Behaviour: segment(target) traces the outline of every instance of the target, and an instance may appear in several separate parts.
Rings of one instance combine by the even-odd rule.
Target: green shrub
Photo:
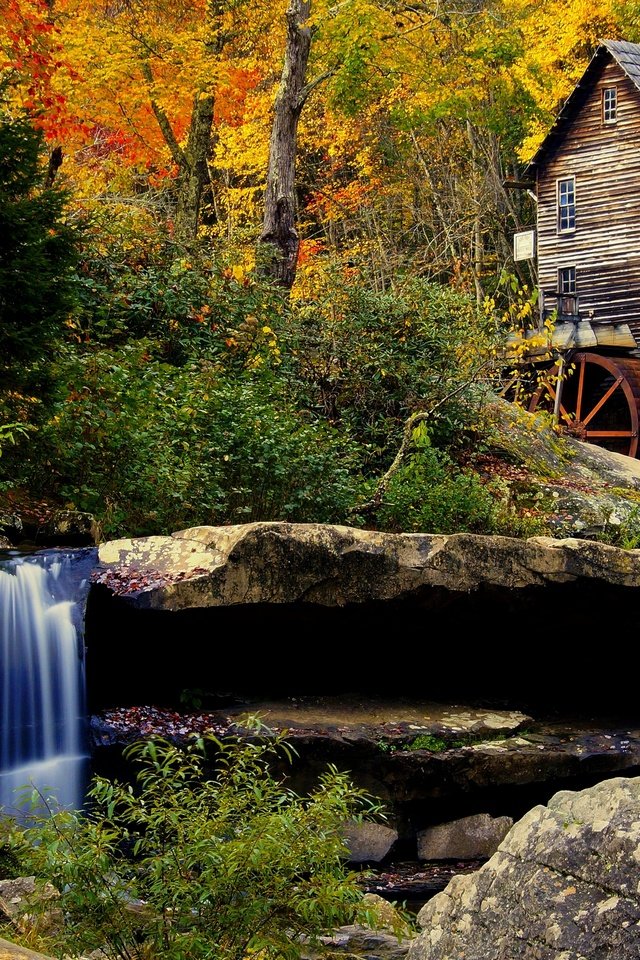
[[[58,366],[59,394],[48,423],[42,429],[37,447],[21,451],[23,469],[30,465],[32,486],[43,483],[73,507],[92,512],[102,521],[105,535],[161,533],[192,525],[267,520],[331,522],[343,518],[356,496],[358,447],[332,426],[300,413],[278,393],[278,384],[266,366],[224,376],[215,364],[200,362],[177,367],[154,360],[145,341],[115,350],[102,349],[91,353],[70,352]]]
[[[448,534],[462,532],[490,532],[497,522],[498,506],[494,496],[475,474],[461,470],[447,453],[431,447],[427,435],[423,433],[415,440],[416,450],[392,478],[386,491],[383,502],[376,512],[376,524],[386,530]]]
[[[411,751],[425,750],[436,753],[444,752],[452,746],[456,746],[456,743],[451,743],[444,738],[428,734],[423,734],[418,736],[405,748]]]
[[[22,849],[24,845],[21,837],[12,831],[11,821],[0,819],[0,880],[13,879],[20,876],[23,872],[23,862]]]
[[[74,301],[74,269],[77,259],[81,232],[68,215],[66,193],[55,185],[46,186],[46,167],[43,162],[44,142],[41,132],[34,129],[26,116],[12,116],[6,109],[2,84],[0,80],[0,446],[6,451],[8,444],[15,444],[15,457],[3,457],[2,468],[14,483],[22,478],[21,450],[31,442],[28,436],[41,419],[46,400],[53,386],[49,368],[50,359],[57,347]],[[6,475],[0,478],[1,487],[9,486]]]
[[[285,329],[279,332],[283,348],[283,365],[294,384],[293,389],[300,402],[335,423],[342,422],[359,441],[369,447],[371,469],[384,467],[389,454],[399,444],[403,423],[413,411],[431,407],[468,379],[473,381],[480,358],[490,343],[486,317],[479,315],[471,299],[445,286],[416,279],[398,279],[397,286],[382,293],[365,285],[364,281],[348,282],[337,272],[316,300],[295,303]],[[475,408],[453,397],[441,408],[434,438],[439,446],[450,442],[460,431],[460,426],[475,416]]]
[[[121,211],[109,223],[95,214],[92,235],[87,237],[76,279],[76,307],[72,320],[72,329],[79,341],[114,349],[143,338],[152,346],[155,357],[180,366],[194,358],[216,360],[228,369],[242,369],[269,354],[268,344],[274,337],[263,332],[277,326],[282,310],[282,299],[272,288],[222,264],[209,248],[193,246],[189,258],[157,230],[149,218]]]
[[[44,186],[45,170],[41,162],[44,143],[42,134],[35,130],[27,118],[11,117],[3,111],[0,88],[0,368],[3,390],[10,388],[22,389],[25,383],[39,382],[31,366],[45,353],[50,354],[53,338],[57,336],[73,302],[72,291],[73,268],[77,259],[79,232],[66,219],[66,194],[55,186]]]
[[[131,960],[142,943],[145,955],[171,960],[207,958],[243,960],[253,952],[265,957],[299,957],[300,937],[313,939],[359,917],[372,922],[372,914],[364,910],[358,876],[347,869],[348,851],[342,835],[345,821],[379,815],[379,808],[332,766],[320,778],[317,788],[306,797],[296,794],[270,772],[272,761],[289,752],[282,736],[266,737],[259,728],[251,739],[214,740],[200,741],[183,750],[160,739],[130,746],[126,755],[139,766],[135,787],[97,777],[92,784],[89,810],[85,815],[61,811],[27,829],[34,873],[58,888],[65,922],[58,936],[57,951],[75,956],[104,946],[110,956]],[[247,726],[256,728],[257,718],[248,718]]]

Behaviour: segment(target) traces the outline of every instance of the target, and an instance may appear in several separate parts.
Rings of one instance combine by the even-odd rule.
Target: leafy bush
[[[135,787],[97,777],[93,782],[88,813],[57,812],[25,831],[31,841],[32,871],[58,888],[65,919],[57,949],[72,956],[105,946],[109,955],[129,960],[144,943],[144,955],[179,960],[217,957],[221,960],[243,960],[253,952],[265,957],[299,957],[300,937],[312,939],[358,917],[374,922],[373,915],[364,908],[357,874],[347,871],[348,852],[343,836],[345,821],[378,815],[379,808],[332,766],[320,777],[318,787],[305,798],[295,793],[270,772],[271,763],[289,752],[283,737],[257,736],[250,740],[205,741],[213,757],[206,760],[205,742],[196,740],[184,750],[162,740],[151,740],[128,747],[128,758],[139,766]],[[256,732],[257,718],[249,718],[247,725]]]
[[[433,448],[425,431],[420,431],[414,442],[414,452],[392,478],[386,491],[383,502],[376,512],[376,523],[388,530],[450,534],[460,532],[491,532],[497,523],[498,505],[494,496],[475,474],[461,470],[447,453]]]
[[[21,875],[23,863],[22,849],[24,845],[21,837],[15,835],[12,830],[11,821],[0,819],[0,880],[13,879]]]
[[[489,344],[488,323],[468,297],[441,285],[412,279],[382,293],[334,272],[325,288],[321,288],[316,299],[296,303],[286,328],[280,332],[284,366],[295,383],[294,391],[300,402],[334,423],[342,422],[361,443],[369,445],[372,469],[379,469],[389,451],[398,444],[404,420],[415,410],[433,406],[466,381],[478,378],[484,350]],[[452,397],[438,419],[439,442],[450,442],[468,417],[467,407]]]
[[[149,219],[120,212],[111,224],[95,213],[92,233],[85,244],[76,280],[76,306],[71,323],[78,341],[115,349],[141,338],[153,345],[154,355],[167,362],[180,365],[195,357],[218,361],[228,369],[254,365],[255,359],[269,354],[268,346],[282,310],[282,300],[272,288],[249,277],[242,269],[226,266],[212,255],[210,249],[193,247],[188,257],[161,234]]]
[[[113,351],[104,349],[88,354],[68,353],[58,368],[59,397],[41,434],[38,450],[22,450],[23,466],[29,456],[33,487],[43,482],[67,502],[102,519],[105,534],[161,533],[196,524],[215,524],[261,520],[290,520],[328,522],[342,518],[354,499],[357,486],[357,446],[329,425],[301,415],[279,395],[277,383],[265,367],[224,376],[213,363],[200,362],[177,367],[154,360],[145,341]]]
[[[49,363],[74,302],[73,269],[77,260],[81,232],[67,217],[67,194],[55,185],[47,186],[42,157],[44,146],[42,134],[33,128],[27,118],[11,116],[3,103],[3,90],[0,82],[0,446],[16,445],[15,456],[11,463],[13,480],[21,476],[20,449],[28,445],[28,436],[42,417],[44,404],[52,388]],[[2,467],[10,467],[10,457]]]

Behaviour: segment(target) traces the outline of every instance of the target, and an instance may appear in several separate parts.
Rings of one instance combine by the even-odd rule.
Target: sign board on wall
[[[521,232],[514,234],[514,261],[533,259],[535,255],[535,230]]]

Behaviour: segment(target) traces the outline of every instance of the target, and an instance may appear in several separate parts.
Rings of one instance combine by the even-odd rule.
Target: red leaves
[[[133,566],[121,566],[94,571],[91,578],[93,582],[106,586],[111,592],[117,595],[129,595],[152,589],[160,589],[170,584],[186,580],[209,573],[206,568],[197,567],[190,570],[160,573],[160,572],[137,568]]]
[[[2,61],[2,69],[11,72],[12,89],[18,103],[33,115],[34,126],[43,130],[48,141],[65,138],[69,131],[79,129],[80,121],[69,111],[67,98],[61,89],[61,81],[66,82],[74,79],[74,72],[69,64],[61,57],[62,48],[59,31],[53,19],[50,7],[42,0],[11,0],[0,22],[0,48],[7,58]]]
[[[202,734],[209,731],[217,736],[228,731],[231,721],[223,722],[221,716],[205,712],[199,713],[181,713],[152,706],[134,706],[118,708],[107,711],[100,715],[98,727],[104,726],[121,741],[132,741],[144,737],[162,737],[172,741],[180,740],[192,734]]]

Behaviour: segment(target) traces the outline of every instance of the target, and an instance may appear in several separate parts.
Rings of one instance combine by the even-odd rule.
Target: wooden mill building
[[[545,390],[538,390],[532,401],[532,410],[545,399],[553,402],[560,421],[577,436],[634,457],[638,453],[640,378],[640,44],[608,40],[601,42],[582,76],[525,171],[523,185],[536,194],[537,206],[536,249],[542,321],[551,314],[556,317],[552,343],[561,362],[570,360],[576,372],[555,387],[551,376]]]
[[[559,302],[562,312],[572,312],[570,297],[577,297],[580,313],[600,323],[624,322],[640,344],[640,132],[640,45],[619,41],[602,41],[585,72],[525,171],[534,182],[537,199],[537,240],[538,280],[545,308],[555,307],[557,294],[568,298]]]

